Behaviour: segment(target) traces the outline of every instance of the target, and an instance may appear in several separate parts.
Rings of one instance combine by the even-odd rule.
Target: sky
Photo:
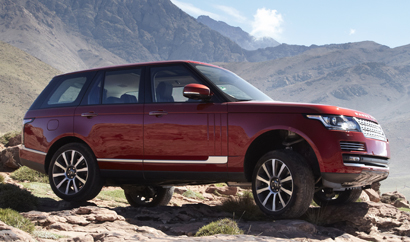
[[[190,15],[196,18],[201,15],[206,15],[216,20],[224,22],[232,26],[238,27],[258,38],[265,36],[271,37],[281,43],[311,46],[312,44],[319,45],[366,41],[373,41],[392,48],[410,44],[410,0],[394,0],[390,1],[372,0],[325,0],[238,0],[170,0],[177,6]]]

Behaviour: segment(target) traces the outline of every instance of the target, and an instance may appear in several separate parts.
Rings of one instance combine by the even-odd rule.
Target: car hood
[[[228,103],[228,112],[231,113],[281,113],[285,114],[286,113],[293,114],[297,113],[304,114],[326,114],[341,115],[355,117],[372,121],[377,122],[375,118],[368,114],[358,111],[350,109],[335,106],[318,104],[301,103],[283,102],[265,102],[247,101],[245,102],[234,102]]]

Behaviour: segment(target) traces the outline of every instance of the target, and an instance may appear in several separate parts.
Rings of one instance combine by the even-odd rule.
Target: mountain
[[[406,196],[410,197],[410,176],[407,171],[410,167],[407,158],[410,145],[410,138],[406,135],[410,122],[410,45],[392,48],[368,41],[356,43],[336,44],[320,46],[301,46],[282,44],[278,46],[254,50],[245,50],[228,38],[200,23],[179,9],[168,0],[114,0],[110,1],[92,0],[1,0],[0,5],[0,40],[20,48],[24,52],[3,43],[3,48],[0,53],[0,86],[3,92],[0,98],[2,109],[0,133],[20,128],[22,116],[36,96],[59,70],[64,72],[106,65],[145,61],[176,59],[190,59],[208,62],[214,62],[240,75],[268,94],[276,100],[321,103],[331,104],[363,111],[375,116],[383,126],[391,145],[391,174],[386,184],[387,188],[407,192]],[[42,61],[54,67],[47,66]]]
[[[337,45],[320,46],[307,50],[299,55],[258,63],[215,63],[233,71],[256,86],[274,99],[280,101],[318,103],[334,105],[363,111],[372,115],[380,122],[390,142],[391,152],[390,176],[382,185],[382,190],[397,190],[410,197],[410,176],[407,172],[410,168],[408,160],[408,153],[410,149],[410,136],[407,135],[407,131],[410,126],[410,45],[395,48],[391,48],[372,42],[362,42]]]
[[[19,49],[8,44],[0,41],[0,85],[2,93],[0,96],[1,111],[0,120],[0,134],[16,130],[20,130],[23,118],[25,113],[39,93],[41,92],[51,79],[54,76],[61,72],[44,63],[32,56]]]
[[[70,71],[100,66],[132,62],[138,62],[175,59],[189,59],[210,62],[221,61],[225,62],[246,61],[243,49],[226,37],[201,24],[167,0],[118,0],[106,1],[84,0],[2,0],[0,4],[0,16],[2,20],[0,24],[0,40],[11,44],[23,50],[62,71]]]
[[[198,22],[203,24],[225,36],[237,43],[241,47],[246,50],[256,50],[262,48],[275,47],[281,44],[272,38],[268,37],[264,37],[259,39],[254,37],[250,35],[239,27],[234,27],[229,25],[222,21],[217,21],[207,16],[202,15],[197,18]]]
[[[208,62],[256,62],[297,55],[318,46],[279,45],[275,40],[268,39],[256,40],[240,29],[226,25],[227,29],[234,29],[224,32],[239,36],[234,40],[240,43],[246,43],[260,49],[254,50],[245,50],[232,40],[205,25],[200,23],[167,0],[120,0],[106,1],[84,0],[1,0],[0,5],[0,33],[0,41],[4,41],[25,51],[57,69],[65,72],[118,64],[163,60],[187,59]],[[278,45],[275,47],[260,48],[260,47]],[[266,42],[272,43],[260,45]]]

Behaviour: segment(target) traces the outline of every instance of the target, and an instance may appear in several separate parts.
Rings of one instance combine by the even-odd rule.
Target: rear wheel
[[[174,186],[169,187],[151,186],[123,186],[125,196],[129,204],[134,207],[145,207],[162,206],[166,206],[172,198],[174,191]]]
[[[263,212],[268,215],[277,218],[295,218],[299,217],[305,213],[311,203],[314,191],[314,181],[311,169],[303,157],[293,151],[285,150],[267,152],[258,162],[253,173],[252,184],[253,195],[256,203]]]
[[[53,155],[48,172],[50,185],[55,194],[64,200],[69,201],[82,202],[93,199],[102,189],[102,183],[95,157],[89,149],[85,145],[78,143],[71,143],[63,146]]]
[[[330,189],[323,189],[315,193],[313,199],[317,204],[321,206],[330,205],[334,205],[352,202],[356,202],[359,198],[361,194],[362,190],[361,188],[356,188],[352,189],[343,191],[334,191]]]

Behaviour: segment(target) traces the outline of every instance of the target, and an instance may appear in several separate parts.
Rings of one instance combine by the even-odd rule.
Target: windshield
[[[204,65],[198,64],[192,64],[198,70],[218,87],[222,91],[228,95],[232,97],[238,101],[273,101],[272,99],[255,87],[235,74],[231,72],[224,69],[211,66]]]

